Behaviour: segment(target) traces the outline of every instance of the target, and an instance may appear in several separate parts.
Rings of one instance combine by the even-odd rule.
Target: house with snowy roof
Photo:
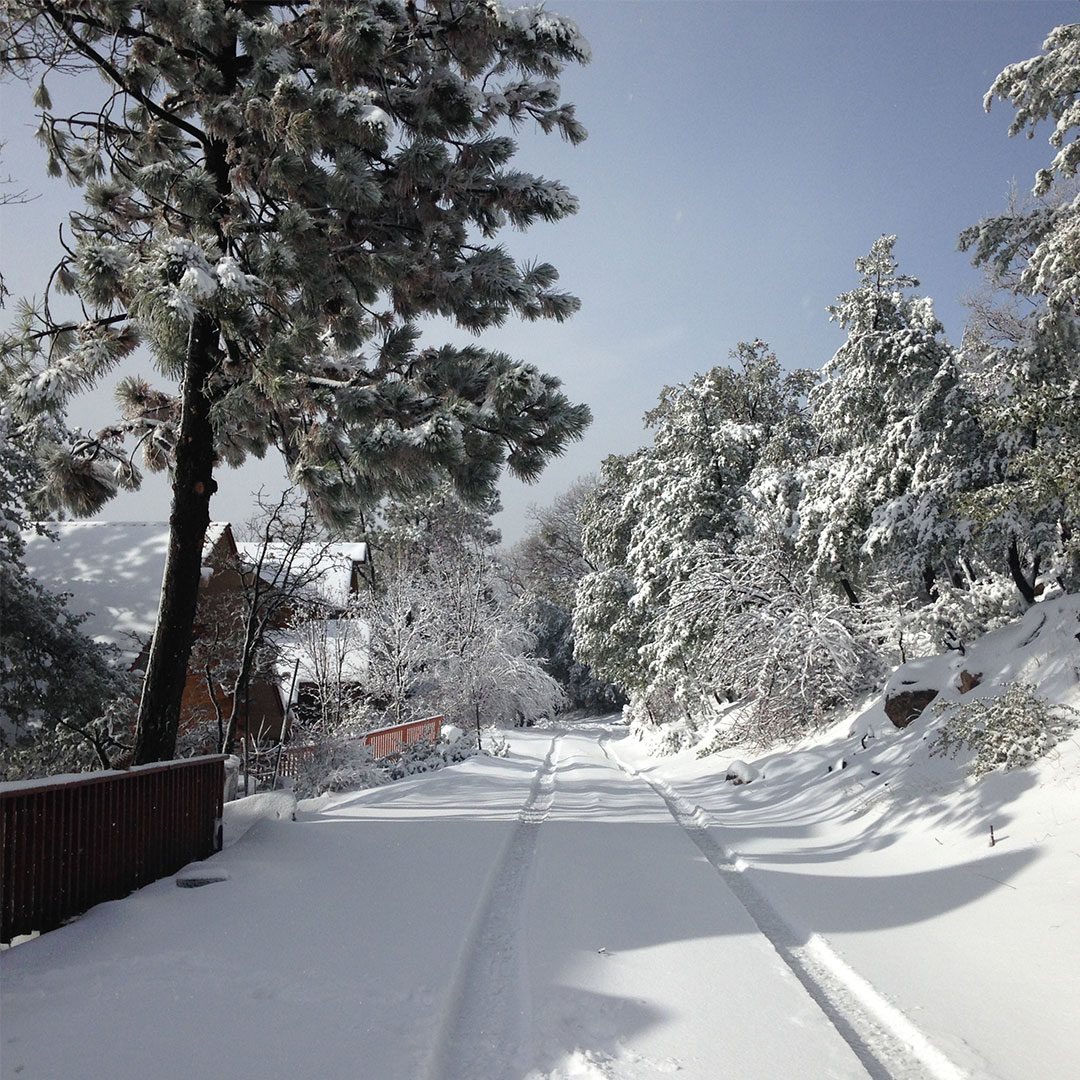
[[[258,573],[269,586],[283,588],[317,606],[330,616],[339,615],[349,608],[351,601],[363,588],[372,586],[374,578],[369,545],[365,542],[308,542],[292,544],[282,542],[242,541],[235,545],[245,564]]]
[[[47,524],[52,537],[27,531],[24,562],[29,573],[51,591],[67,594],[69,611],[85,617],[82,630],[95,641],[116,647],[120,663],[137,672],[145,668],[155,627],[169,539],[168,523],[70,521]],[[215,677],[211,655],[236,647],[221,630],[245,602],[239,551],[229,523],[211,523],[204,543],[203,568],[195,626],[196,639],[181,706],[181,735],[206,731],[209,749],[215,748],[219,708],[227,718],[232,704],[221,680]],[[276,675],[254,677],[242,708],[240,735],[247,727],[269,738],[279,738],[286,722],[286,706]]]
[[[282,591],[289,600],[276,617],[275,643],[277,676],[299,720],[315,721],[323,711],[323,698],[329,693],[336,697],[356,698],[362,695],[368,668],[368,628],[356,614],[354,600],[375,582],[369,545],[364,542],[307,542],[295,545],[256,541],[237,544],[242,560],[250,573],[257,573],[268,588]]]

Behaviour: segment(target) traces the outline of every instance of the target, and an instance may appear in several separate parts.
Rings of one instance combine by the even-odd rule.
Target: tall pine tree
[[[955,352],[945,339],[929,298],[909,295],[919,281],[900,272],[893,254],[896,236],[882,236],[875,241],[867,255],[854,261],[860,285],[839,296],[829,315],[847,331],[848,338],[824,368],[825,378],[812,392],[813,421],[821,439],[822,456],[810,466],[804,484],[799,545],[817,574],[838,581],[852,601],[873,574],[884,572],[908,593],[921,592],[924,600],[933,594],[936,577],[956,569],[971,525],[957,516],[957,494],[981,485],[990,466],[972,395],[963,384]]]
[[[587,62],[589,48],[572,23],[538,8],[511,9],[479,0],[303,0],[287,3],[228,0],[10,0],[0,15],[0,70],[35,80],[50,171],[84,189],[85,206],[71,217],[66,251],[51,284],[79,298],[82,316],[63,321],[46,302],[4,343],[4,360],[15,383],[14,405],[23,417],[64,411],[70,396],[94,385],[124,357],[144,345],[165,388],[139,375],[120,382],[117,422],[70,445],[46,445],[52,498],[85,515],[138,478],[132,443],[148,468],[171,470],[171,538],[158,622],[141,701],[136,761],[169,759],[174,749],[215,471],[276,447],[323,516],[339,524],[383,495],[425,491],[447,472],[465,496],[489,495],[503,465],[527,480],[585,428],[589,411],[568,401],[552,377],[483,347],[420,348],[415,319],[439,314],[476,333],[513,315],[563,320],[578,307],[547,263],[520,265],[494,239],[503,226],[558,220],[576,211],[577,201],[561,184],[511,168],[516,143],[498,129],[532,123],[577,143],[586,136],[570,105],[560,105],[557,79],[566,62]],[[82,67],[97,70],[107,84],[99,99],[66,116],[52,110],[48,84]]]
[[[1035,527],[1016,530],[1031,555],[1030,570],[1021,567],[1017,543],[1009,551],[1010,570],[1027,600],[1034,601],[1040,561],[1063,551],[1070,557],[1059,578],[1070,589],[1080,588],[1080,503],[1075,478],[1080,465],[1080,200],[1076,179],[1080,161],[1080,111],[1080,23],[1060,26],[1050,32],[1039,55],[1005,67],[991,86],[983,102],[988,112],[995,97],[1008,102],[1016,109],[1009,128],[1010,137],[1025,131],[1030,138],[1042,122],[1053,124],[1048,143],[1056,151],[1047,168],[1038,171],[1032,193],[1036,201],[984,220],[961,233],[960,247],[973,253],[975,263],[990,267],[998,280],[1035,305],[1036,313],[1018,326],[1014,341],[1000,341],[987,359],[1005,376],[990,417],[1009,465],[1005,480],[987,493],[988,513],[1034,522]]]

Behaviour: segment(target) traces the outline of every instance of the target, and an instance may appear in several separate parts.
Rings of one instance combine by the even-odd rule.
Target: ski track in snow
[[[445,1012],[434,1044],[427,1074],[428,1080],[517,1080],[525,1072],[530,1045],[528,1020],[530,1005],[520,943],[523,938],[524,899],[536,846],[538,827],[547,817],[552,805],[559,747],[564,732],[554,735],[545,758],[533,778],[530,791],[479,905],[461,954]]]
[[[663,801],[672,817],[703,854],[781,958],[851,1048],[873,1080],[971,1080],[973,1075],[950,1060],[906,1015],[849,966],[819,934],[801,934],[786,922],[743,873],[747,864],[711,834],[709,815],[701,805],[693,805],[665,782],[645,776],[619,758],[606,735],[599,742],[606,756],[625,774],[648,785]]]

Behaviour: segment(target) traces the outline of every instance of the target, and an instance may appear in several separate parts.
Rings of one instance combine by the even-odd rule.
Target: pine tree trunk
[[[936,586],[936,574],[934,568],[931,563],[927,562],[924,566],[922,575],[923,579],[923,583],[927,600],[932,602],[938,599],[938,592]]]
[[[156,627],[144,681],[138,719],[134,765],[170,759],[174,757],[200,584],[204,542],[209,523],[209,501],[217,485],[213,479],[214,449],[207,385],[213,366],[218,330],[215,319],[204,311],[195,315],[189,336],[183,389],[180,433],[175,458],[169,544]]]
[[[1024,599],[1029,604],[1034,604],[1036,600],[1035,584],[1038,576],[1039,560],[1038,556],[1035,557],[1030,581],[1025,574],[1022,566],[1016,538],[1013,536],[1010,540],[1007,556],[1008,566],[1013,580]]]
[[[847,577],[840,575],[839,582],[851,606],[859,606],[859,600],[851,582]]]

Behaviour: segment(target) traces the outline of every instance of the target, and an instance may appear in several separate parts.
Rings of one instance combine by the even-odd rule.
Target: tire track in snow
[[[873,1080],[967,1080],[972,1075],[952,1062],[911,1020],[843,960],[819,934],[799,935],[742,872],[746,864],[710,834],[708,814],[700,805],[693,805],[665,782],[645,776],[621,760],[604,735],[599,744],[606,755],[623,773],[648,785],[662,799],[673,818],[710,863],[770,944],[854,1052]]]
[[[520,946],[526,889],[536,847],[538,827],[547,817],[553,802],[559,747],[563,734],[553,737],[545,758],[533,778],[530,791],[474,916],[447,999],[448,1005],[434,1043],[427,1073],[428,1080],[518,1080],[527,1070],[530,1005]]]

